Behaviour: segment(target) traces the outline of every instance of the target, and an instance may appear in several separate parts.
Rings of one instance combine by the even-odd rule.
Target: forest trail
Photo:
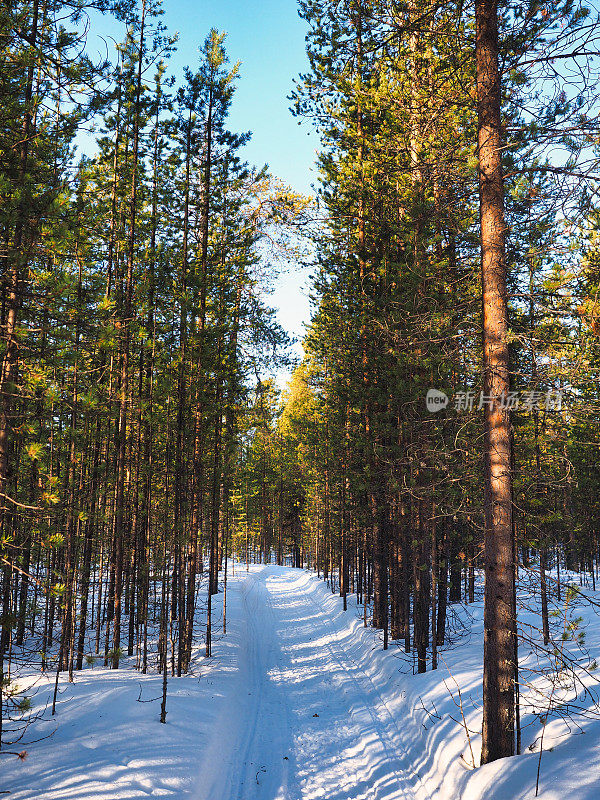
[[[195,800],[408,800],[417,796],[414,790],[419,782],[402,747],[406,728],[389,710],[373,682],[352,657],[348,629],[339,629],[315,595],[315,583],[301,570],[271,566],[256,566],[247,574],[243,567],[228,587],[230,609],[227,638],[231,636],[236,643],[235,669],[209,742],[202,755]]]
[[[159,724],[162,681],[153,653],[147,675],[135,669],[136,657],[124,658],[119,669],[88,664],[70,684],[66,672],[60,675],[55,717],[49,715],[56,674],[33,671],[24,679],[36,721],[17,746],[29,753],[27,759],[7,758],[2,761],[0,791],[10,791],[10,800],[142,800],[159,797],[174,800],[532,800],[539,756],[531,747],[539,733],[527,714],[523,756],[472,770],[464,768],[479,757],[477,736],[467,742],[456,704],[459,685],[470,731],[481,726],[481,653],[483,641],[483,603],[452,607],[454,639],[444,651],[440,669],[415,676],[402,648],[381,649],[381,633],[362,626],[361,608],[352,595],[344,613],[341,599],[310,571],[272,566],[229,563],[227,583],[227,633],[222,626],[223,592],[214,597],[213,658],[204,658],[205,602],[198,603],[195,653],[190,673],[180,678],[168,676],[167,725]],[[539,800],[597,800],[597,771],[588,766],[600,763],[600,720],[590,717],[585,726],[586,736],[575,735],[558,719],[547,726]],[[590,653],[600,661],[600,636],[596,607],[580,607]],[[469,635],[460,636],[458,625],[469,622]]]

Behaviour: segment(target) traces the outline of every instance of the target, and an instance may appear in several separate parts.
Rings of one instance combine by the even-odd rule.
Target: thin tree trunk
[[[131,335],[133,287],[133,274],[135,254],[136,231],[140,119],[143,57],[144,53],[146,0],[142,0],[136,85],[136,91],[133,121],[133,141],[132,180],[130,202],[130,220],[127,250],[127,269],[122,316],[120,321],[121,331],[121,375],[115,508],[115,571],[112,668],[119,668],[121,637],[121,603],[125,538],[124,514],[125,510],[124,488],[126,477],[127,427],[127,409],[129,398],[129,362]]]

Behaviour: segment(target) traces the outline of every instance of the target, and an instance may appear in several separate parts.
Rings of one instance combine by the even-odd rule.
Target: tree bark
[[[485,397],[484,460],[485,567],[482,764],[514,754],[514,662],[516,626],[513,610],[514,587],[510,415],[502,405],[502,396],[506,396],[510,387],[508,341],[508,318],[503,190],[500,74],[498,64],[498,15],[497,0],[476,0],[476,57],[481,243],[483,317],[483,388]]]

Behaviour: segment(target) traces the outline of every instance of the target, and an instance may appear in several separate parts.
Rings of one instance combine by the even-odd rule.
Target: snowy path
[[[403,731],[371,681],[350,655],[342,632],[336,629],[322,604],[315,601],[305,575],[295,569],[265,567],[239,577],[231,586],[232,594],[239,591],[241,602],[232,602],[231,635],[240,642],[233,692],[223,711],[203,760],[196,800],[348,800],[405,800],[415,797],[414,788],[419,782],[403,752]]]
[[[439,670],[414,676],[399,647],[382,652],[380,633],[363,627],[355,597],[349,598],[348,612],[322,581],[308,571],[272,566],[237,566],[229,573],[227,634],[222,636],[222,593],[215,598],[213,658],[205,660],[200,634],[204,631],[205,607],[199,606],[196,632],[198,644],[189,676],[168,679],[167,725],[158,722],[162,683],[153,655],[147,676],[135,671],[135,658],[124,659],[118,671],[97,666],[78,672],[72,685],[61,675],[56,717],[49,714],[55,675],[32,673],[23,679],[37,720],[15,746],[29,753],[25,761],[4,755],[0,761],[0,794],[12,800],[143,800],[160,797],[169,800],[533,800],[539,754],[528,747],[536,738],[537,719],[526,718],[524,755],[471,770],[464,768],[471,755],[456,703],[456,686],[460,685],[470,728],[474,759],[478,759],[481,685],[482,603],[465,610],[472,633],[444,652]],[[539,800],[595,800],[599,797],[600,719],[590,717],[583,735],[573,735],[558,719],[547,726]],[[588,611],[587,643],[600,662],[600,629],[595,612]]]
[[[222,593],[214,597],[213,659],[205,660],[200,636],[190,675],[168,679],[167,725],[158,723],[162,678],[156,673],[154,657],[147,676],[135,671],[135,658],[123,659],[121,670],[97,667],[77,673],[73,685],[61,674],[56,718],[48,714],[55,676],[32,674],[29,680],[33,709],[40,719],[20,745],[29,751],[26,761],[2,762],[8,768],[0,777],[0,789],[16,800],[140,800],[153,797],[190,800],[430,800],[412,766],[415,738],[421,728],[401,689],[396,660],[391,652],[383,655],[376,632],[364,630],[353,598],[344,614],[340,598],[331,594],[323,582],[304,570],[252,564],[248,572],[239,564],[229,574],[227,635],[222,635]],[[199,607],[197,634],[204,631],[205,608]]]

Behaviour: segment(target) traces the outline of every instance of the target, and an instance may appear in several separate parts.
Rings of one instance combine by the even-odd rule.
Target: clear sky
[[[252,139],[245,149],[245,157],[252,164],[259,166],[268,163],[271,172],[299,192],[311,193],[311,184],[317,181],[313,168],[317,138],[307,122],[298,123],[289,110],[290,103],[287,98],[299,73],[307,70],[304,40],[306,25],[298,16],[296,0],[163,0],[164,15],[163,20],[169,33],[179,33],[178,49],[170,58],[169,72],[179,79],[186,64],[194,71],[198,63],[198,50],[212,27],[227,32],[226,47],[232,63],[241,62],[240,77],[230,115],[230,128],[235,131],[253,131]],[[290,269],[279,277],[269,303],[279,309],[279,319],[284,328],[297,337],[302,337],[304,323],[309,319],[309,303],[306,290],[307,275],[300,270]],[[98,24],[104,34],[120,35],[119,29],[107,20]],[[93,20],[93,27],[98,33],[97,20]]]
[[[301,125],[291,115],[287,98],[292,88],[293,79],[307,67],[304,45],[305,23],[298,17],[296,0],[185,0],[163,0],[168,31],[180,33],[177,53],[171,58],[171,71],[180,72],[184,65],[196,68],[199,48],[211,27],[227,32],[226,46],[232,62],[241,61],[241,77],[237,89],[230,120],[232,129],[252,130],[253,138],[247,149],[247,158],[256,164],[269,163],[272,171],[299,191],[308,192],[314,176],[311,170],[317,140],[306,122]]]

